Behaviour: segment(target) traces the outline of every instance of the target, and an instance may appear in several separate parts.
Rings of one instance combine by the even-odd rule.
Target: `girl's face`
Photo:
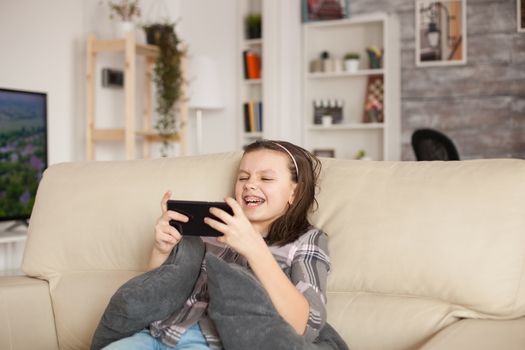
[[[290,160],[288,155],[277,151],[264,149],[245,153],[241,160],[235,188],[235,197],[237,201],[241,206],[245,214],[256,230],[265,236],[268,232],[270,224],[285,213],[289,206],[294,201],[294,191],[297,185],[292,181],[290,171],[288,165]]]

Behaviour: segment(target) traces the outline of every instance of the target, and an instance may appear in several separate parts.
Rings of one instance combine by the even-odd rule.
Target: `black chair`
[[[442,133],[432,129],[417,129],[412,135],[411,142],[417,161],[424,161],[441,160],[446,161],[455,160],[459,160],[459,155],[455,146],[452,140]]]

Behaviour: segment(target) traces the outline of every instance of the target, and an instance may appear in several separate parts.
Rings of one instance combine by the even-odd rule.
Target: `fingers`
[[[217,208],[214,207],[210,208],[210,213],[214,215],[220,219],[227,224],[231,222],[232,217],[229,213],[224,211],[224,210]],[[229,205],[233,212],[234,217],[235,216],[242,216],[243,214],[242,208],[240,206],[236,200],[230,197],[226,197],[225,202]]]
[[[182,238],[181,233],[174,227],[165,222],[160,222],[156,228],[156,240],[165,243],[173,245],[178,243]]]
[[[209,212],[225,223],[228,224],[231,222],[232,218],[232,217],[230,214],[219,208],[213,207],[212,206],[209,210]]]
[[[181,235],[180,234],[175,227],[171,226],[169,223],[169,218],[165,219],[164,217],[161,217],[158,221],[155,228],[157,232],[165,232],[171,234],[175,232],[177,235]]]
[[[224,199],[227,204],[232,208],[234,215],[238,216],[239,215],[244,214],[240,205],[234,198],[230,197],[225,197]]]
[[[171,191],[169,190],[165,192],[161,200],[161,209],[162,213],[166,212],[167,210],[167,202],[171,197]]]
[[[226,235],[228,228],[227,224],[222,223],[216,220],[206,217],[205,219],[204,217],[204,222],[211,227],[220,232]],[[228,215],[227,213],[224,214]]]
[[[189,218],[185,215],[182,214],[175,211],[167,210],[169,211],[164,212],[162,216],[161,215],[161,220],[167,223],[169,223],[170,220],[173,220],[183,222],[188,222],[189,220]]]
[[[158,239],[163,243],[173,245],[173,244],[177,244],[182,238],[182,236],[175,230],[171,231],[170,229],[169,233],[165,232],[161,232],[159,235]]]

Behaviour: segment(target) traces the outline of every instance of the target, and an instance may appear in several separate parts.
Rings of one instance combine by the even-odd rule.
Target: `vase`
[[[117,22],[116,25],[116,34],[117,38],[125,38],[129,32],[134,32],[135,28],[135,24],[132,22],[127,21],[123,21],[121,22]]]
[[[346,60],[344,61],[345,65],[345,70],[348,72],[354,73],[358,71],[359,67],[359,60],[353,59],[349,59],[351,60]]]

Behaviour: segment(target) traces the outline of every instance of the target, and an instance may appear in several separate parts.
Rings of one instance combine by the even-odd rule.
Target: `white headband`
[[[280,147],[289,155],[292,160],[294,164],[297,176],[297,180],[299,177],[299,173],[297,163],[294,157],[290,151],[287,148],[280,144],[276,142],[272,142],[276,145]]]

